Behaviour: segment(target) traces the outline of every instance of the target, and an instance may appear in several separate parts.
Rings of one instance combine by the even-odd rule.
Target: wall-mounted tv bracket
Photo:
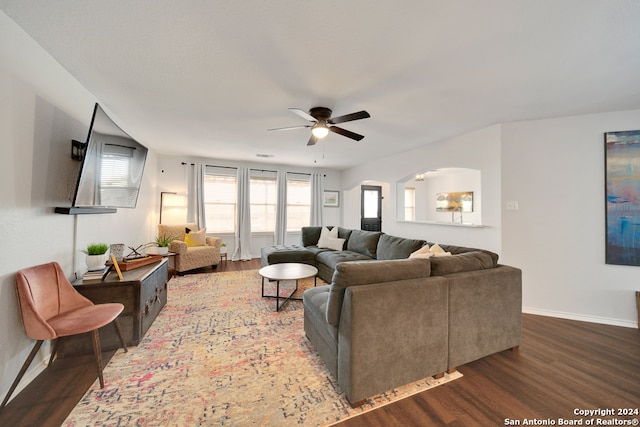
[[[87,144],[76,140],[72,140],[71,155],[72,159],[75,160],[81,161],[84,159],[86,152]]]

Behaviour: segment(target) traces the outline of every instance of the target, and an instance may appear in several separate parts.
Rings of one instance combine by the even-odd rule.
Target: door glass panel
[[[364,218],[375,218],[379,217],[378,206],[378,191],[364,190]]]

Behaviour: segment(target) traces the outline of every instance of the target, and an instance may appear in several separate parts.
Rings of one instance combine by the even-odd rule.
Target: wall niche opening
[[[468,226],[482,226],[481,204],[482,200],[481,187],[481,170],[455,167],[437,168],[439,169],[420,170],[404,178],[397,183],[397,221],[436,224],[446,224]]]

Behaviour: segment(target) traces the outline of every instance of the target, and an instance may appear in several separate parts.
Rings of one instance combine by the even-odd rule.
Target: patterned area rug
[[[128,354],[119,349],[104,371],[105,389],[100,389],[97,380],[65,421],[64,426],[163,426],[328,425],[462,376],[456,373],[439,380],[429,378],[374,397],[357,409],[351,408],[336,382],[304,335],[302,301],[289,301],[280,312],[275,312],[275,299],[261,297],[261,278],[256,270],[246,271],[189,275],[172,279],[169,283],[168,303],[137,347],[130,348]],[[297,297],[305,289],[313,285],[313,278],[301,281]],[[275,285],[266,283],[266,292],[275,292]],[[293,286],[285,283],[280,288]]]

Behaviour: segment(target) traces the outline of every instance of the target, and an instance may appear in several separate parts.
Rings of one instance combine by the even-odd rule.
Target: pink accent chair
[[[95,304],[76,291],[67,279],[58,263],[52,262],[20,270],[16,276],[16,286],[21,318],[26,335],[33,340],[37,340],[32,350],[3,401],[0,410],[4,407],[38,352],[44,340],[55,340],[49,362],[50,366],[58,349],[59,338],[88,332],[92,332],[94,354],[95,354],[100,385],[104,389],[104,382],[102,368],[102,357],[98,329],[112,322],[114,324],[124,350],[128,351],[117,317],[125,309],[122,303]]]

